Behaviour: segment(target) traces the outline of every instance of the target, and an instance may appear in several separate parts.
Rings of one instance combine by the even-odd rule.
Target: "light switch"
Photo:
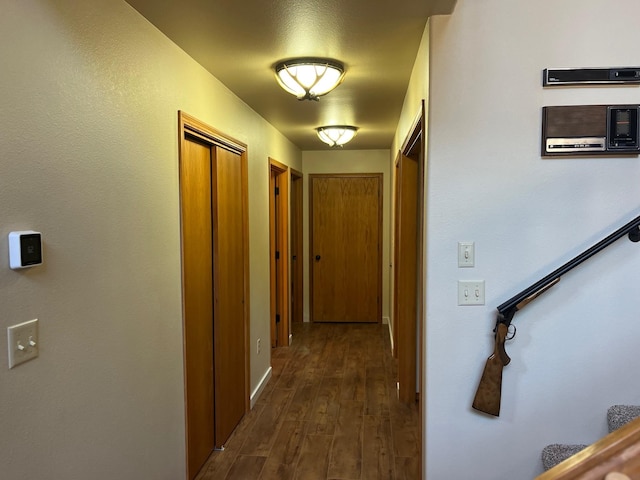
[[[23,323],[7,327],[9,369],[38,356],[39,352],[38,327],[38,319],[34,319]]]
[[[458,305],[485,305],[485,283],[483,279],[482,281],[458,281]]]
[[[475,261],[475,247],[474,242],[458,242],[458,267],[462,268],[467,267],[474,267]]]

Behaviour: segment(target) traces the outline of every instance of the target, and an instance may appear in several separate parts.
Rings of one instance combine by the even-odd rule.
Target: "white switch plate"
[[[7,328],[8,347],[8,357],[10,369],[18,365],[38,356],[39,352],[38,335],[38,319],[34,319],[23,323],[11,326]]]
[[[458,305],[485,305],[485,283],[483,279],[482,281],[458,281]]]
[[[458,267],[462,268],[467,267],[473,267],[475,263],[475,247],[474,242],[458,242]]]

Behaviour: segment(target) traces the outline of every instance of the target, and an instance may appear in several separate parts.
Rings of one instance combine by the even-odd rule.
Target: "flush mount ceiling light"
[[[336,126],[325,126],[316,128],[318,137],[324,142],[333,147],[342,146],[354,138],[357,132],[358,128],[353,126],[338,125]]]
[[[344,76],[344,66],[340,63],[332,60],[319,58],[300,58],[280,62],[275,67],[276,78],[283,89],[296,96],[300,100],[318,100],[318,97],[326,94],[332,90],[340,84]]]

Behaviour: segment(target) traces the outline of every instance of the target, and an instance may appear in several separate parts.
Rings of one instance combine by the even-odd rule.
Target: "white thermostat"
[[[19,269],[38,265],[42,264],[42,250],[41,233],[33,231],[18,231],[16,232],[10,232],[8,236],[9,242],[10,269]]]

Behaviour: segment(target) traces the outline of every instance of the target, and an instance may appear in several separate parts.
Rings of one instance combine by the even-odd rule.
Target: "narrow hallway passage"
[[[329,479],[353,480],[396,479],[417,480],[419,473],[418,414],[416,405],[408,406],[397,402],[395,385],[396,361],[392,358],[387,324],[293,324],[293,346],[273,350],[272,377],[252,411],[241,421],[222,452],[214,452],[196,480],[277,480],[298,479],[302,480]]]

